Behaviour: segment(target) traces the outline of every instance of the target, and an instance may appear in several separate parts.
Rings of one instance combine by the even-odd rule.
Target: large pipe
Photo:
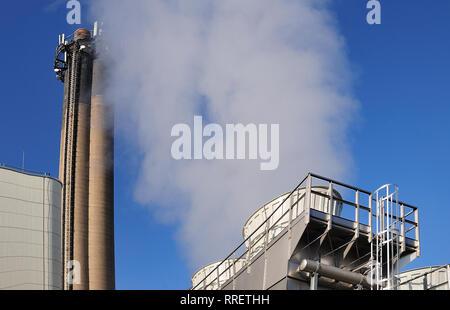
[[[340,282],[334,279],[326,278],[328,277],[320,276],[318,280],[318,284],[319,286],[335,290],[353,290],[353,285],[348,283]],[[309,272],[298,272],[298,270],[295,274],[294,278],[296,279],[298,278],[304,281],[310,281],[311,279],[311,273]]]
[[[333,266],[322,264],[316,261],[307,259],[303,259],[303,260],[297,269],[297,272],[305,272],[316,273],[322,276],[339,281],[355,285],[360,285],[367,289],[371,288],[370,282],[367,277],[359,273],[349,271],[338,268]]]
[[[94,59],[91,108],[90,164],[89,201],[89,257],[90,289],[95,290],[111,290],[115,288],[114,236],[114,117],[112,107],[106,103],[104,99],[103,82],[103,68],[100,58]]]
[[[74,283],[74,289],[85,290],[89,289],[89,257],[88,248],[89,194],[89,179],[90,135],[90,122],[92,75],[92,55],[80,48],[80,51],[75,51],[79,58],[79,73],[77,81],[80,85],[73,85],[78,88],[78,101],[76,117],[77,126],[76,135],[75,170],[75,189],[74,212],[73,247],[73,259],[79,262],[81,278],[80,276],[80,283]],[[80,42],[80,46],[84,45],[80,40],[91,38],[89,32],[85,33],[84,30],[78,30],[75,34],[75,40]]]

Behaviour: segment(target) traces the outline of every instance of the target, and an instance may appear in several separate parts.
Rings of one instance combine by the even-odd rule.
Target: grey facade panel
[[[0,167],[0,289],[26,289],[49,290],[62,288],[61,236],[60,211],[62,184],[58,181],[48,177],[28,174]]]

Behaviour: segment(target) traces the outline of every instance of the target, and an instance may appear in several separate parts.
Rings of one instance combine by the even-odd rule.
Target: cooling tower
[[[64,95],[60,155],[60,178],[63,183],[62,214],[64,277],[64,288],[69,290],[106,289],[115,289],[114,256],[114,158],[113,111],[103,100],[103,64],[99,57],[99,38],[95,29],[93,38],[89,30],[80,29],[75,32],[71,41],[67,42],[63,34],[60,39],[55,58],[55,71],[58,77],[64,84]]]
[[[208,265],[196,272],[192,278],[192,290],[279,290],[328,289],[348,290],[359,289],[396,289],[419,283],[416,273],[406,276],[403,284],[399,284],[396,277],[400,270],[420,255],[420,246],[418,208],[398,200],[396,195],[398,188],[387,184],[372,192],[315,174],[309,173],[293,190],[270,201],[253,213],[244,225],[243,232],[244,240],[222,261]],[[431,288],[445,288],[445,272],[450,269],[442,265],[432,272],[440,277]]]

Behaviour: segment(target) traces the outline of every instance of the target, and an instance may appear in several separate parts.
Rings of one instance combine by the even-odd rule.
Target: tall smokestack
[[[114,205],[114,143],[113,112],[112,107],[104,103],[103,80],[103,74],[104,70],[101,60],[97,58],[94,62],[91,107],[90,146],[90,154],[89,203],[89,263],[90,289],[114,289],[115,285],[114,268],[114,211],[112,206]]]
[[[62,229],[63,235],[64,288],[68,290],[107,289],[115,289],[114,254],[114,165],[113,111],[104,103],[103,96],[102,66],[96,50],[96,39],[91,37],[90,30],[79,29],[74,34],[72,42],[66,42],[63,35],[60,40],[55,59],[55,71],[59,79],[65,83],[61,137],[60,160],[60,178],[64,185],[63,196]]]

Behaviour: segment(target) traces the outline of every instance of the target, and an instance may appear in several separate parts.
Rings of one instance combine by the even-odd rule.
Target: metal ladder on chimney
[[[64,235],[64,258],[63,262],[64,270],[63,282],[64,289],[71,289],[71,285],[68,281],[67,274],[69,266],[69,262],[73,259],[73,238],[72,234],[74,205],[73,202],[74,197],[75,173],[75,156],[74,147],[76,143],[76,138],[77,122],[76,115],[77,111],[76,107],[77,91],[77,85],[76,80],[78,72],[78,56],[77,51],[74,50],[71,54],[70,61],[71,59],[70,75],[68,81],[69,97],[67,110],[68,110],[66,120],[67,124],[66,131],[66,151],[64,163],[65,167],[64,178],[64,184],[65,190],[69,194],[65,196],[64,207],[64,214],[63,223],[64,227],[63,231]]]

